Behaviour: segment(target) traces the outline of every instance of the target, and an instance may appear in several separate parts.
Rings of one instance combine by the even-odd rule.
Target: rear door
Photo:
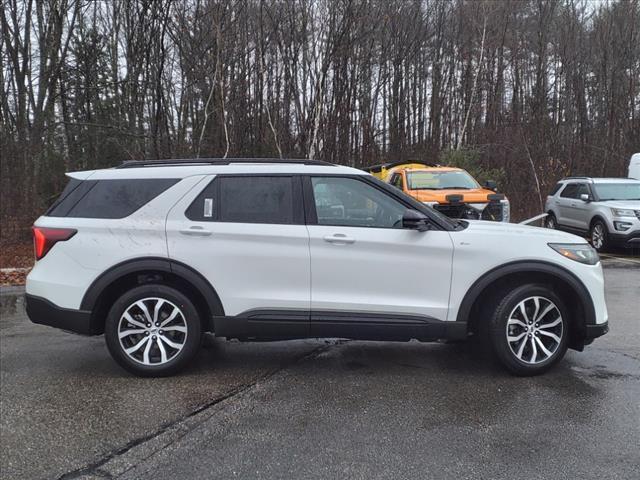
[[[402,216],[408,207],[386,192],[360,178],[335,176],[312,176],[305,179],[305,202],[308,206],[307,215],[311,256],[311,335],[376,337],[366,332],[378,333],[387,338],[397,333],[408,332],[420,325],[433,320],[447,320],[453,247],[449,232],[436,229],[424,232],[402,228]]]
[[[224,329],[235,328],[230,334],[244,331],[248,336],[305,336],[308,332],[308,313],[310,306],[310,274],[309,237],[304,221],[300,177],[288,175],[219,175],[201,183],[207,186],[184,197],[169,213],[166,225],[169,255],[172,259],[182,262],[195,269],[206,278],[217,292],[227,316],[241,316],[233,324],[225,323]]]

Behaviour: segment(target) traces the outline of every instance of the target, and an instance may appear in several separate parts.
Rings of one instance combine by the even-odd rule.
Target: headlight
[[[587,244],[559,244],[549,243],[548,245],[558,253],[565,257],[584,264],[591,265],[597,264],[600,260],[597,251]]]
[[[502,209],[502,221],[505,222],[509,222],[510,220],[510,203],[508,199],[503,199],[502,201],[501,199]]]
[[[635,214],[634,210],[630,209],[621,209],[611,208],[612,214],[617,217],[633,217],[636,215]]]

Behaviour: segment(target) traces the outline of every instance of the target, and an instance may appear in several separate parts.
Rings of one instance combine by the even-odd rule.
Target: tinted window
[[[219,178],[220,188],[220,198],[218,220],[224,222],[253,223],[288,224],[294,223],[294,208],[293,181],[292,177],[271,177],[246,176],[242,177],[223,177]]]
[[[96,181],[83,181],[72,178],[56,201],[45,214],[46,216],[61,217],[65,217],[84,195],[95,186]]]
[[[405,206],[385,193],[362,181],[350,178],[332,177],[312,177],[312,184],[318,224],[323,225],[350,226],[384,228],[402,228],[402,216],[406,210]]]
[[[552,190],[549,195],[552,196],[556,194],[559,191],[563,184],[561,183],[557,183]]]
[[[302,223],[302,205],[297,201],[300,197],[298,180],[288,176],[220,176],[213,180],[192,203],[184,214],[193,221],[213,221],[243,223],[296,224]]]
[[[51,208],[48,216],[60,216],[84,218],[101,218],[110,219],[123,218],[130,215],[178,181],[177,179],[127,179],[125,180],[111,180],[83,181],[72,190],[67,196]]]
[[[186,211],[185,214],[188,219],[195,221],[213,221],[217,219],[218,203],[218,198],[217,191],[218,183],[215,178],[198,196],[191,204]]]
[[[577,196],[578,184],[568,184],[561,193],[560,197],[567,198],[577,198]]]
[[[590,191],[588,185],[586,184],[579,184],[577,188],[576,194],[576,198],[580,198],[581,195],[584,194],[590,195]]]

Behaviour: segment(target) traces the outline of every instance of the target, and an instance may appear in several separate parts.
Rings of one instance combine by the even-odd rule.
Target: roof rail
[[[129,160],[125,161],[120,165],[116,169],[161,166],[207,165],[226,165],[238,163],[257,163],[280,164],[296,164],[311,165],[334,166],[334,164],[318,160],[304,159],[257,158],[196,158],[192,159],[186,158],[180,159],[141,160]]]
[[[571,180],[575,179],[590,180],[592,179],[592,177],[586,176],[567,176],[569,177],[564,177],[563,180]]]

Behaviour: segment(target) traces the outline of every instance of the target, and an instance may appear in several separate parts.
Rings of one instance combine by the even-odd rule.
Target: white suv
[[[70,183],[50,210],[37,220],[33,229],[37,262],[28,277],[26,289],[27,312],[32,321],[88,335],[105,334],[108,349],[119,364],[135,374],[151,376],[172,374],[186,365],[197,352],[203,332],[243,340],[275,340],[316,337],[406,341],[461,340],[475,334],[483,338],[510,372],[526,376],[543,372],[562,358],[568,348],[580,349],[608,330],[602,270],[597,253],[580,237],[547,229],[485,221],[451,220],[360,170],[315,161],[247,159],[127,162],[119,168],[71,173]]]

